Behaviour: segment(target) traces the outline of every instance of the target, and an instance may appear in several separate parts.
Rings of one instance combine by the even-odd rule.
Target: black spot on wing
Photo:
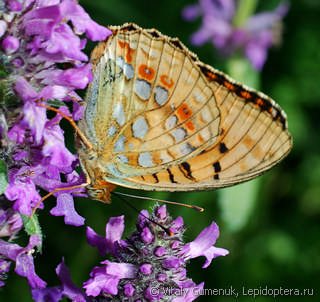
[[[219,162],[215,162],[213,165],[215,172],[215,173],[219,173],[221,170],[221,166]]]
[[[152,174],[153,178],[155,179],[156,183],[159,183],[159,178],[158,180],[157,174]]]
[[[181,171],[184,175],[185,177],[191,180],[195,180],[193,176],[192,175],[190,167],[190,164],[186,163],[188,162],[184,162],[179,165],[180,172]]]
[[[223,142],[222,141],[219,145],[219,149],[220,153],[224,153],[228,151],[229,150]]]
[[[170,169],[167,169],[168,175],[169,173],[169,178],[172,183],[177,183],[174,179],[174,177]]]

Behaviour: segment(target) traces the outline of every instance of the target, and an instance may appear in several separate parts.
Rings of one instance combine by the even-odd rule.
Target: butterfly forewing
[[[202,63],[176,39],[171,39],[154,30],[144,30],[133,24],[128,24],[121,27],[112,27],[114,34],[94,51],[94,79],[89,89],[85,119],[82,124],[98,155],[98,161],[94,163],[101,171],[106,181],[134,188],[158,190],[181,191],[211,189],[232,185],[253,178],[267,170],[281,160],[291,149],[291,137],[287,130],[285,115],[274,101],[262,94],[240,85],[222,73]],[[90,163],[79,151],[81,163],[86,169]]]

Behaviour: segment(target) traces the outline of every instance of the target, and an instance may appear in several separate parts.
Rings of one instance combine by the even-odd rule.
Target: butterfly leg
[[[88,183],[83,183],[83,184],[72,186],[71,187],[57,188],[49,193],[43,197],[41,199],[36,205],[33,209],[31,215],[28,217],[31,218],[33,216],[36,210],[43,201],[55,193],[59,191],[63,191],[75,189],[86,187],[88,186]]]

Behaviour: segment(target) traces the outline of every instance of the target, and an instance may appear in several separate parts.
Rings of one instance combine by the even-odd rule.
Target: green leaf
[[[41,227],[38,218],[35,213],[30,219],[28,216],[21,214],[25,228],[25,230],[30,236],[35,234],[39,236],[42,242],[43,237]],[[41,252],[41,246],[38,246],[38,247]]]
[[[235,15],[233,20],[233,24],[235,27],[239,27],[243,26],[250,16],[254,14],[255,11],[259,1],[255,0],[240,0],[238,7],[236,11],[236,15]]]
[[[259,73],[255,70],[254,69],[249,61],[239,56],[232,56],[227,62],[227,73],[233,78],[237,81],[250,87],[255,89],[259,89],[260,85],[260,78]]]
[[[221,212],[221,215],[223,220],[230,232],[235,232],[240,230],[247,224],[248,220],[252,214],[254,208],[257,200],[260,179],[256,179],[249,182],[229,188],[220,190],[219,193],[218,201]]]
[[[46,100],[46,104],[53,107],[58,108],[59,108],[66,105],[64,102],[57,100]]]
[[[4,193],[8,185],[8,180],[7,169],[6,162],[4,160],[0,160],[0,195]]]
[[[248,220],[252,214],[254,208],[257,201],[258,192],[260,184],[260,179],[255,179],[251,181],[231,188],[220,190],[218,200],[221,211],[222,217],[227,227],[232,233],[240,230],[247,224]],[[254,70],[254,69],[248,60],[239,56],[234,56],[228,60],[227,65],[228,73],[236,80],[256,89],[259,89],[260,83],[260,76],[258,72]],[[248,0],[253,6],[255,1]],[[243,5],[246,1],[242,1]]]

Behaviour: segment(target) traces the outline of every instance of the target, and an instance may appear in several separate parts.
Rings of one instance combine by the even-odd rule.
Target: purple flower
[[[11,55],[17,51],[20,45],[19,41],[16,37],[10,36],[9,36],[2,40],[2,46],[4,50],[7,55]]]
[[[87,239],[89,244],[98,248],[99,253],[103,256],[109,253],[116,256],[116,244],[120,241],[122,234],[124,230],[124,216],[120,216],[118,217],[112,217],[109,221],[106,226],[106,236],[104,237],[97,234],[89,227],[87,227]]]
[[[65,266],[64,260],[57,266],[56,272],[62,284],[61,286],[52,287],[48,288],[39,288],[31,290],[33,299],[37,302],[41,302],[45,301],[52,302],[60,301],[63,297],[67,297],[73,301],[82,302],[89,301],[84,292],[72,282],[69,269]]]
[[[12,264],[8,261],[7,261],[0,259],[0,287],[3,287],[5,285],[4,280],[6,279],[6,275],[10,269],[10,264]]]
[[[8,247],[4,249],[6,252],[11,248],[15,246],[8,246],[6,242],[1,240],[7,237],[10,242],[15,239],[17,234],[23,225],[22,219],[19,213],[15,211],[10,207],[10,203],[2,196],[0,198],[0,239],[1,237],[0,244],[0,248],[5,246]],[[11,258],[5,256],[0,254],[0,287],[5,285],[4,281],[8,272],[10,268],[11,262]]]
[[[208,267],[211,263],[212,259],[218,256],[224,256],[228,254],[227,250],[221,248],[217,248],[213,246],[215,243],[219,235],[219,231],[218,227],[214,221],[210,226],[203,230],[194,241],[187,244],[181,248],[181,255],[186,259],[190,259],[195,258],[201,256],[206,256],[206,261],[202,268]]]
[[[32,177],[28,171],[28,167],[24,166],[19,169],[11,169],[9,172],[9,185],[5,192],[5,197],[9,200],[15,201],[14,202],[12,209],[26,215],[31,215],[31,210],[41,198],[32,179]]]
[[[37,105],[37,101],[53,100],[72,101],[74,110],[73,119],[81,119],[83,111],[80,105],[81,98],[75,93],[75,89],[84,89],[92,79],[91,68],[87,55],[82,53],[87,41],[82,34],[95,41],[102,40],[111,34],[110,30],[95,23],[83,9],[76,0],[11,1],[7,0],[1,7],[0,34],[0,40],[2,47],[1,62],[8,73],[4,83],[11,95],[15,94],[17,99],[15,108],[11,105],[6,112],[7,133],[6,140],[10,147],[6,152],[8,163],[9,184],[5,192],[6,198],[11,201],[13,210],[18,211],[26,215],[30,215],[33,209],[41,198],[38,192],[39,187],[49,191],[62,187],[69,187],[80,184],[84,179],[75,173],[75,168],[79,163],[77,157],[71,153],[65,146],[64,133],[59,124],[62,116],[58,115],[50,120],[47,116],[46,109]],[[56,192],[57,200],[57,206],[51,210],[51,215],[64,215],[66,223],[80,225],[84,223],[84,219],[78,215],[74,209],[72,191]],[[59,110],[68,116],[72,115],[62,101]],[[65,175],[67,182],[61,182],[61,175]],[[63,63],[67,63],[68,68],[62,69]]]
[[[5,200],[5,199],[2,195],[0,198],[0,238],[7,237],[8,237],[11,242],[14,238],[15,240],[16,235],[22,227],[23,225],[22,219],[19,213],[19,212],[14,211],[11,207],[9,202]]]
[[[32,235],[29,240],[29,244],[24,248],[20,247],[19,245],[3,241],[0,241],[0,253],[2,260],[2,265],[9,267],[4,261],[8,262],[12,261],[16,261],[15,268],[15,272],[19,275],[27,278],[29,284],[31,288],[43,288],[47,285],[43,280],[39,278],[35,271],[32,254],[34,252],[33,248],[36,246],[41,244],[41,239],[36,235]]]
[[[66,188],[85,183],[84,176],[77,173],[75,169],[79,164],[77,156],[72,154],[65,146],[64,133],[59,124],[62,117],[58,114],[49,120],[45,108],[38,106],[38,102],[50,100],[61,101],[58,106],[60,111],[76,120],[82,118],[83,110],[81,99],[74,90],[84,89],[92,79],[91,66],[83,50],[86,45],[86,37],[95,41],[102,40],[111,34],[110,30],[95,23],[75,0],[3,0],[0,5],[0,61],[2,69],[6,72],[6,77],[2,79],[2,106],[6,108],[0,112],[0,155],[5,167],[0,170],[3,181],[0,189],[3,194],[0,200],[0,286],[4,285],[3,280],[10,267],[14,267],[16,273],[27,278],[32,289],[44,289],[38,293],[57,301],[63,295],[75,301],[86,301],[81,289],[77,291],[69,281],[64,264],[60,264],[58,273],[63,284],[62,291],[55,290],[46,292],[46,283],[36,275],[33,260],[37,245],[41,245],[41,231],[36,217],[31,221],[32,227],[28,228],[28,219],[22,215],[29,215],[41,199],[39,188],[52,192],[57,188]],[[84,224],[84,218],[78,215],[73,205],[73,195],[84,195],[84,189],[56,191],[57,205],[49,211],[52,215],[64,216],[65,223],[78,226]],[[17,236],[18,232],[23,226],[21,215],[23,217],[27,233],[31,234],[28,246],[24,248],[12,242]],[[72,102],[73,114],[63,102]],[[44,208],[43,203],[38,208]]]
[[[182,238],[185,229],[181,216],[174,221],[168,214],[165,206],[160,207],[156,204],[150,219],[146,211],[141,211],[137,228],[128,239],[121,240],[121,236],[124,229],[124,220],[123,216],[111,218],[106,228],[106,237],[98,236],[91,228],[87,229],[88,242],[92,245],[97,247],[101,254],[111,253],[113,261],[108,260],[101,262],[102,267],[95,267],[90,274],[90,279],[83,284],[88,296],[108,298],[108,301],[120,301],[130,298],[134,301],[142,300],[151,301],[156,301],[160,299],[164,301],[193,301],[199,294],[205,283],[197,285],[190,279],[186,277],[186,264],[188,260],[200,256],[206,256],[206,261],[202,268],[208,267],[213,259],[218,256],[223,256],[228,254],[227,250],[213,246],[219,235],[218,227],[214,222],[202,231],[194,241],[184,245]],[[173,289],[169,293],[168,288]]]
[[[133,232],[128,239],[120,240],[124,229],[124,216],[110,218],[106,226],[106,237],[98,236],[92,229],[87,228],[88,242],[92,245],[98,247],[99,252],[103,255],[110,253],[114,261],[106,260],[101,262],[102,266],[93,268],[90,274],[90,279],[83,284],[85,292],[74,284],[71,279],[70,273],[63,260],[57,267],[56,272],[61,282],[60,286],[45,288],[38,287],[31,290],[33,298],[36,302],[45,301],[57,302],[65,296],[73,301],[122,301],[126,300],[139,301],[193,301],[200,295],[204,286],[203,282],[197,285],[186,275],[186,265],[188,260],[203,255],[208,259],[203,267],[207,267],[213,258],[228,254],[227,250],[213,246],[219,234],[217,225],[213,223],[202,231],[195,240],[187,244],[183,244],[182,237],[185,230],[182,218],[173,220],[168,214],[165,206],[160,207],[156,205],[149,221],[149,214],[143,209],[138,218],[137,230]],[[145,243],[143,232],[147,227],[153,235],[154,241]],[[180,227],[172,234],[170,229],[177,225],[177,221]],[[7,262],[2,266],[6,269]]]
[[[184,19],[188,21],[192,21],[201,15],[202,19],[202,24],[199,30],[191,36],[191,41],[194,45],[199,46],[209,41],[224,54],[228,56],[232,55],[236,50],[241,50],[251,63],[256,70],[261,70],[267,58],[267,52],[270,47],[278,42],[279,32],[280,28],[279,24],[288,11],[288,3],[281,3],[274,11],[259,13],[250,17],[242,24],[238,25],[234,25],[234,19],[238,10],[237,3],[233,0],[199,0],[199,4],[192,5],[185,7],[182,13]]]

